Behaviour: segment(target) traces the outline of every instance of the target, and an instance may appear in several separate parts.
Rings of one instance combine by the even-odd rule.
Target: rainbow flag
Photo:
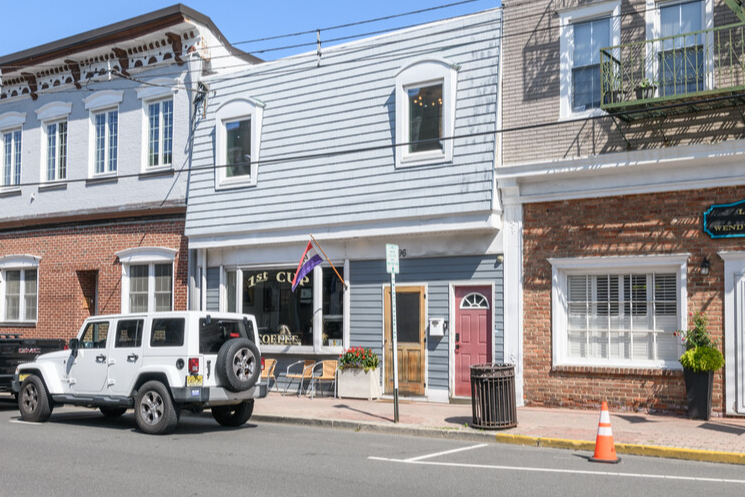
[[[292,291],[294,292],[297,286],[310,271],[316,266],[322,262],[322,258],[317,252],[311,241],[309,241],[305,250],[301,258],[294,278],[292,282]]]

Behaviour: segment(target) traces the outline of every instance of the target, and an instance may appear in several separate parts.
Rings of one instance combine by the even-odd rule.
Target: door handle
[[[97,356],[96,357],[96,362],[104,362],[106,360],[106,356],[102,354]]]
[[[130,354],[127,358],[128,362],[136,362],[138,358],[138,355],[136,354]]]
[[[459,344],[457,344],[456,343],[455,348],[456,351],[459,350]]]
[[[459,337],[460,335],[461,334],[457,333],[456,332],[455,337],[456,342],[459,341]]]

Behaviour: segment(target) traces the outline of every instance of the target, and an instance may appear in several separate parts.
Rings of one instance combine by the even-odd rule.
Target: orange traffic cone
[[[611,427],[609,412],[607,402],[603,401],[602,403],[597,435],[594,456],[589,460],[594,462],[615,463],[619,463],[620,461],[616,454]]]

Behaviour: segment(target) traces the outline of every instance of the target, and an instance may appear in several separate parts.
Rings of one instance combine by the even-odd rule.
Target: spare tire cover
[[[254,386],[258,380],[261,372],[260,354],[255,344],[250,340],[243,338],[235,338],[225,342],[219,350],[216,365],[216,374],[221,386],[232,392],[244,391]]]

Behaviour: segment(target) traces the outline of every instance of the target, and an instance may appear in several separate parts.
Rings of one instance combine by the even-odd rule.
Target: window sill
[[[26,321],[0,321],[0,326],[6,327],[27,328],[35,328],[38,323],[34,321],[30,322]]]
[[[111,176],[105,176],[89,178],[86,182],[86,186],[94,186],[104,184],[114,184],[118,183],[118,176],[115,175]]]
[[[256,186],[256,182],[249,177],[234,180],[224,180],[218,183],[215,188],[217,190],[225,190],[243,188]]]
[[[654,367],[644,368],[646,367],[622,366],[599,366],[595,365],[589,366],[561,365],[551,367],[551,372],[574,374],[587,374],[617,376],[631,376],[654,377],[681,377],[683,373],[682,367],[678,368]]]
[[[565,115],[561,115],[557,122],[571,121],[579,119],[585,119],[594,117],[603,116],[607,114],[606,112],[599,108],[595,108],[590,110],[579,112],[571,112]]]
[[[9,197],[19,196],[23,194],[20,187],[0,187],[0,198]]]
[[[147,179],[162,177],[171,177],[175,174],[173,169],[170,165],[165,167],[150,167],[139,174],[138,179],[142,180]]]
[[[433,153],[423,152],[424,153],[412,154],[406,154],[397,162],[396,167],[402,168],[420,166],[438,164],[452,161],[452,158],[449,158],[446,153],[442,152]]]
[[[67,190],[67,184],[64,180],[59,182],[52,182],[38,186],[38,191],[41,192],[60,190]]]

